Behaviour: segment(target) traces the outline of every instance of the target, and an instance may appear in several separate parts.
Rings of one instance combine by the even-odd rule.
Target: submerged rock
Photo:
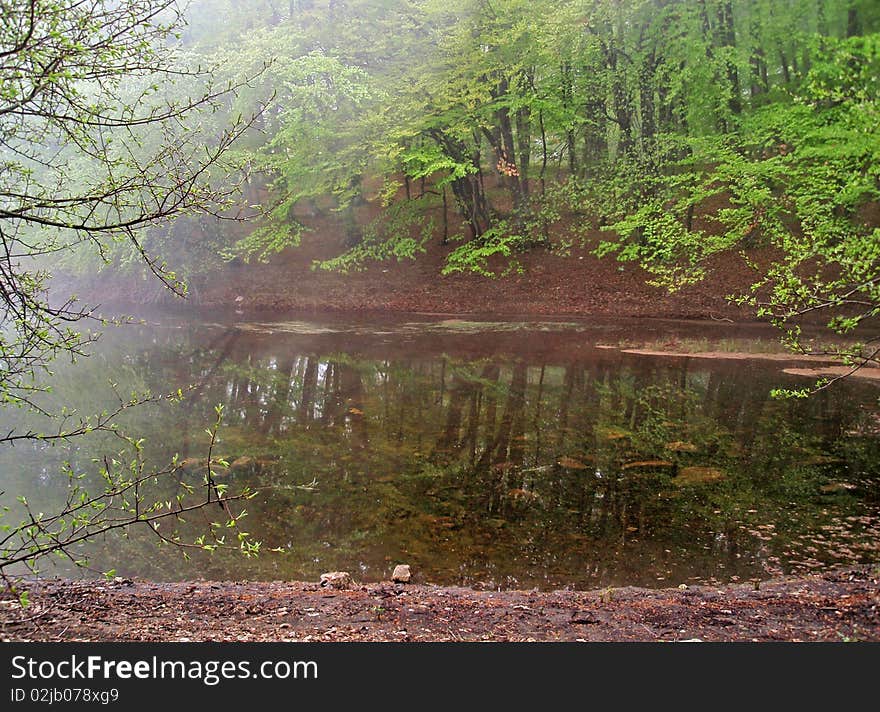
[[[236,473],[245,472],[251,472],[259,469],[259,464],[255,458],[248,456],[240,456],[231,463],[230,467],[232,471]]]
[[[673,468],[676,466],[673,462],[666,460],[643,460],[624,463],[621,468],[624,471],[635,469],[641,469],[645,468],[649,469],[664,468]]]
[[[857,485],[849,482],[833,482],[820,486],[820,491],[824,494],[839,494],[849,492],[858,489]]]
[[[581,470],[588,469],[588,466],[582,462],[574,458],[565,456],[559,458],[558,463],[561,467],[568,469],[572,469]]]
[[[178,462],[175,469],[188,474],[197,474],[205,472],[209,469],[209,462],[207,458],[193,457],[189,457]],[[210,469],[215,474],[223,474],[229,469],[228,466],[222,463],[226,462],[226,458],[222,457],[213,457],[210,461]]]
[[[320,576],[320,583],[322,587],[332,588],[339,590],[350,589],[353,585],[353,581],[351,575],[347,572],[336,571],[325,573]]]
[[[518,489],[512,489],[507,492],[507,496],[511,499],[522,504],[527,504],[540,502],[540,495],[532,491],[516,488]]]
[[[725,478],[725,473],[721,470],[715,467],[701,466],[680,468],[677,476],[672,480],[678,486],[694,485],[714,482]]]
[[[181,460],[177,463],[177,469],[190,472],[206,468],[207,464],[207,460],[205,458],[193,457],[189,457]]]
[[[597,429],[596,433],[600,440],[615,441],[624,439],[630,437],[631,433],[628,431],[620,428],[612,427],[601,427]]]
[[[408,583],[411,579],[411,570],[409,565],[402,564],[395,567],[392,576],[392,581],[398,583]]]
[[[673,452],[686,452],[690,453],[697,452],[698,448],[695,444],[689,442],[679,441],[675,441],[666,444],[666,449]]]

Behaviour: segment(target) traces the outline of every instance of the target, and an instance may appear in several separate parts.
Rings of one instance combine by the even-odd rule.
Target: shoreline
[[[674,293],[650,284],[650,276],[637,265],[594,256],[592,250],[601,236],[597,234],[582,247],[573,247],[566,256],[539,248],[516,256],[522,270],[503,275],[503,264],[494,265],[495,278],[473,273],[440,274],[452,246],[433,241],[417,259],[366,263],[363,268],[345,273],[311,269],[314,262],[335,256],[344,248],[339,233],[328,228],[305,236],[301,245],[273,256],[267,263],[225,263],[212,273],[190,278],[187,302],[181,302],[152,278],[102,271],[87,277],[57,274],[54,284],[60,298],[76,292],[86,302],[127,302],[137,306],[187,304],[196,307],[269,313],[307,313],[422,314],[439,316],[628,317],[751,321],[757,317],[753,309],[736,306],[725,295],[748,292],[756,273],[738,254],[720,254],[707,266],[708,278]],[[763,263],[770,259],[765,249],[749,255],[752,260]]]
[[[9,594],[0,597],[0,637],[1,641],[92,642],[128,641],[327,642],[391,641],[452,642],[476,641],[521,642],[798,641],[880,641],[880,565],[865,565],[809,575],[783,577],[762,582],[655,589],[629,587],[579,591],[492,591],[387,582],[351,585],[342,589],[322,588],[319,583],[198,581],[163,583],[124,579],[110,581],[38,580],[28,586],[31,604],[23,610]]]

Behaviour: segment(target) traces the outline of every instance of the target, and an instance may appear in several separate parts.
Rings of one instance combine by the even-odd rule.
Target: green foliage
[[[206,431],[208,441],[205,460],[180,462],[175,458],[163,468],[151,468],[146,460],[146,440],[126,435],[115,422],[124,411],[164,402],[171,403],[174,397],[133,396],[115,412],[105,412],[93,421],[85,421],[78,427],[52,435],[32,434],[31,439],[42,443],[62,442],[96,433],[110,433],[125,444],[124,449],[93,460],[89,470],[79,471],[69,462],[64,462],[62,487],[65,492],[63,505],[52,512],[41,511],[26,496],[18,496],[16,507],[6,507],[0,514],[0,574],[7,582],[22,567],[39,574],[50,558],[62,558],[79,568],[89,568],[89,559],[82,552],[82,543],[113,533],[128,533],[134,528],[144,528],[160,541],[184,552],[195,548],[210,552],[231,547],[247,557],[259,554],[261,545],[239,526],[246,512],[234,512],[232,506],[251,497],[255,494],[248,486],[230,492],[228,485],[216,479],[220,471],[228,469],[229,463],[213,455],[223,417],[223,405],[215,407],[215,422]],[[212,504],[220,505],[224,518],[209,524],[208,533],[190,537],[186,528],[187,516]],[[197,487],[187,480],[194,468],[202,471],[201,486]],[[234,538],[221,533],[223,529],[234,531]],[[116,571],[110,570],[104,574],[112,579]]]
[[[505,219],[518,223],[540,213],[539,233],[561,218],[558,199],[570,184],[589,187],[572,191],[565,210],[616,220],[656,224],[656,212],[633,218],[640,207],[666,195],[667,169],[682,159],[709,159],[712,151],[741,151],[740,139],[750,142],[752,110],[768,107],[768,116],[792,104],[786,98],[789,89],[807,80],[826,93],[845,90],[873,68],[822,70],[821,52],[851,28],[854,12],[859,29],[873,26],[878,16],[866,6],[796,0],[781,10],[769,1],[706,0],[702,2],[526,2],[510,0],[489,4],[467,0],[384,3],[381,11],[365,0],[340,4],[319,2],[287,13],[271,4],[245,11],[221,0],[204,0],[193,9],[193,18],[216,14],[249,28],[247,36],[233,34],[227,42],[240,67],[255,66],[274,57],[268,83],[277,94],[277,109],[267,118],[264,141],[254,140],[248,161],[266,175],[274,200],[265,224],[234,248],[234,253],[266,259],[274,252],[297,244],[303,228],[293,210],[305,201],[333,197],[337,211],[347,216],[352,202],[362,200],[362,179],[377,175],[388,189],[378,198],[385,207],[400,199],[391,188],[405,181],[428,181],[436,191],[448,186],[454,195],[452,204],[475,238]],[[767,204],[764,196],[744,193],[761,189],[770,176],[751,175],[742,164],[721,178],[743,178],[743,207]],[[499,209],[485,191],[489,179],[509,194],[510,208]],[[501,244],[497,234],[465,243],[485,253],[484,243]],[[395,246],[379,251],[374,243],[366,249],[372,254],[399,255]],[[194,42],[218,52],[214,34]],[[694,174],[684,163],[675,169],[682,180]],[[744,211],[724,218],[747,226]],[[548,243],[529,234],[526,244]],[[648,240],[673,228],[668,223]],[[452,264],[463,265],[461,250]],[[572,237],[558,237],[563,248]]]
[[[656,283],[676,289],[707,277],[706,264],[719,252],[769,246],[785,257],[756,270],[754,291],[736,297],[782,325],[808,310],[828,310],[832,330],[851,335],[873,312],[849,313],[846,307],[875,303],[874,259],[878,238],[870,207],[877,196],[877,34],[880,11],[868,0],[681,0],[447,1],[413,0],[240,4],[225,0],[196,0],[183,41],[190,64],[204,58],[239,87],[235,97],[211,104],[218,113],[202,120],[214,130],[239,113],[248,116],[272,98],[273,104],[244,134],[233,157],[248,181],[241,194],[241,211],[260,212],[261,220],[250,232],[213,225],[151,232],[140,245],[170,256],[179,245],[189,257],[177,272],[183,278],[214,270],[221,257],[264,261],[297,244],[310,228],[337,229],[344,235],[343,253],[316,266],[323,269],[356,270],[372,260],[415,258],[442,224],[444,241],[458,234],[443,270],[497,276],[516,268],[515,253],[538,246],[561,253],[593,239],[592,225],[606,226],[608,238],[591,245],[598,253],[644,264]],[[142,256],[109,242],[99,255],[131,266]],[[358,222],[369,200],[382,213],[367,226]],[[137,84],[125,88],[150,98],[163,93]],[[76,176],[89,174],[87,161],[77,164]],[[266,68],[259,82],[246,80]]]
[[[504,276],[512,272],[521,272],[522,268],[515,256],[526,240],[522,235],[511,233],[509,225],[505,222],[499,222],[482,234],[480,238],[463,244],[453,250],[447,257],[447,261],[442,270],[442,274],[446,275],[461,272],[475,273],[487,277]],[[490,269],[490,260],[504,265],[504,269],[499,273],[497,269]]]
[[[71,324],[90,317],[93,310],[62,299],[49,300],[46,292],[49,270],[75,255],[90,255],[79,264],[92,265],[109,262],[121,251],[172,291],[183,294],[185,287],[159,256],[148,251],[147,234],[167,226],[175,219],[222,210],[236,191],[235,168],[224,161],[231,144],[251,123],[245,118],[217,127],[209,118],[235,89],[235,84],[218,86],[213,76],[176,45],[175,33],[183,18],[174,0],[78,3],[71,0],[3,0],[0,33],[0,271],[3,334],[0,338],[0,396],[19,397],[33,387],[36,374],[62,352],[79,355],[90,339],[75,332]]]
[[[876,79],[880,58],[880,34],[839,40],[825,38],[815,50],[813,66],[791,100],[760,107],[742,117],[737,135],[691,141],[688,158],[668,166],[662,193],[608,228],[633,239],[625,242],[606,242],[599,246],[600,255],[615,251],[619,259],[637,261],[654,274],[658,282],[674,288],[704,277],[706,261],[718,252],[770,244],[778,257],[757,273],[751,294],[736,296],[785,329],[791,347],[803,350],[796,318],[811,312],[824,313],[827,328],[840,335],[854,335],[858,328],[880,312],[880,228],[867,222],[862,213],[880,200],[880,120]],[[875,358],[877,350],[868,342],[837,351],[847,364],[856,365]],[[702,229],[687,225],[688,210],[713,205]]]
[[[222,249],[221,254],[225,259],[230,260],[240,256],[248,261],[254,259],[260,262],[268,262],[270,257],[290,247],[295,247],[300,244],[302,236],[307,229],[297,221],[288,217],[289,204],[285,203],[276,207],[268,213],[270,222],[259,226],[237,242],[229,249]],[[283,213],[286,217],[282,220],[272,220],[279,213]]]
[[[113,417],[150,399],[120,396],[118,409],[89,418],[78,418],[75,403],[64,403],[56,413],[46,410],[39,401],[58,356],[82,357],[107,323],[73,298],[48,294],[49,270],[65,263],[87,266],[136,263],[168,290],[182,296],[187,288],[151,247],[176,218],[219,217],[238,193],[241,165],[228,161],[230,144],[250,128],[259,112],[220,123],[213,120],[242,84],[221,82],[180,46],[181,9],[174,0],[2,0],[0,31],[0,379],[0,404],[22,410],[13,427],[0,437],[5,447],[29,442],[36,449],[102,432],[124,439],[128,453],[93,463],[88,471],[64,465],[66,501],[58,512],[38,511],[25,496],[18,497],[18,510],[4,509],[0,549],[0,573],[7,585],[17,566],[36,570],[48,555],[58,555],[85,566],[76,549],[81,542],[113,531],[146,524],[164,541],[184,546],[174,533],[159,528],[208,503],[159,499],[153,486],[174,470],[151,470],[142,457],[143,440],[122,435]],[[41,415],[48,423],[47,430],[26,428],[24,415]],[[239,497],[220,495],[221,503]],[[23,518],[10,524],[15,513]]]
[[[314,263],[313,268],[343,272],[363,270],[367,263],[375,261],[414,259],[421,253],[425,253],[425,245],[434,236],[435,223],[432,217],[426,217],[425,210],[433,201],[433,196],[426,195],[421,198],[392,204],[388,209],[365,228],[363,236],[359,243],[349,250],[331,259]]]

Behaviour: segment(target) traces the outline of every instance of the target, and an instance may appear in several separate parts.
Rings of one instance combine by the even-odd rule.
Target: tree
[[[209,213],[234,220],[241,216],[223,211],[237,190],[239,169],[226,160],[230,145],[252,125],[259,111],[212,131],[210,115],[230,102],[239,85],[218,83],[177,45],[183,12],[175,0],[0,0],[0,311],[0,401],[6,406],[42,410],[35,397],[42,388],[41,377],[60,354],[81,355],[95,335],[81,332],[78,324],[98,319],[93,308],[49,295],[47,261],[77,250],[88,250],[104,258],[116,243],[126,242],[156,279],[177,294],[186,290],[170,269],[144,249],[144,236],[180,216]],[[148,499],[150,485],[180,470],[176,463],[153,471],[140,460],[138,439],[125,436],[114,424],[114,415],[153,397],[120,397],[119,411],[81,420],[65,413],[51,433],[13,430],[0,436],[0,443],[64,441],[99,430],[116,432],[134,451],[129,462],[108,458],[100,469],[99,490],[84,488],[81,473],[68,472],[69,501],[63,511],[50,515],[29,511],[26,500],[19,502],[26,515],[19,525],[4,524],[5,533],[0,540],[0,574],[16,563],[31,563],[48,552],[74,557],[69,545],[99,533],[142,523],[158,532],[158,522],[219,500],[230,527],[238,520],[228,503],[247,494],[232,495],[213,481],[218,466],[209,453],[204,470],[205,498],[191,500],[192,489],[165,503]],[[255,551],[245,535],[238,540],[246,552]]]
[[[217,213],[237,189],[234,179],[219,189],[211,183],[212,172],[230,173],[232,169],[223,159],[231,144],[254,120],[237,120],[212,136],[199,129],[199,122],[229,99],[236,86],[217,86],[206,73],[175,48],[175,34],[183,19],[175,0],[99,0],[85,4],[71,0],[2,0],[0,36],[0,299],[3,331],[0,337],[0,395],[6,403],[21,401],[34,386],[34,375],[61,352],[80,354],[85,339],[71,328],[74,323],[93,316],[93,310],[70,301],[56,303],[48,299],[45,258],[83,246],[103,256],[118,241],[128,242],[157,280],[181,295],[185,288],[168,268],[143,249],[144,232],[183,215],[208,211]],[[175,96],[181,87],[198,92]]]
[[[369,260],[415,257],[438,231],[450,248],[442,272],[470,271],[494,277],[499,258],[516,268],[516,253],[536,246],[566,252],[573,243],[593,240],[592,225],[614,223],[624,236],[599,247],[642,262],[661,279],[696,278],[706,260],[718,251],[774,244],[787,256],[762,275],[752,303],[786,329],[802,312],[837,311],[831,329],[851,334],[872,318],[871,271],[856,252],[870,259],[873,226],[861,218],[872,202],[876,102],[870,98],[871,40],[880,20],[876,4],[866,0],[573,0],[410,0],[286,3],[265,1],[242,8],[227,0],[201,0],[194,5],[199,29],[187,41],[212,52],[236,54],[239,66],[259,67],[269,56],[278,58],[269,76],[280,100],[260,125],[266,136],[251,136],[248,159],[272,194],[266,221],[248,237],[231,236],[224,253],[263,259],[296,243],[319,205],[338,216],[348,250],[319,266],[350,270]],[[370,225],[358,225],[359,205],[371,199],[379,209]],[[849,96],[850,71],[868,72]],[[263,86],[244,100],[259,103]],[[729,199],[733,203],[716,212],[711,206]],[[862,316],[844,310],[865,306]]]
[[[254,496],[255,492],[246,486],[235,493],[222,480],[231,465],[215,454],[217,435],[223,417],[223,406],[215,407],[216,420],[207,431],[209,441],[206,458],[174,459],[163,467],[154,467],[144,459],[144,440],[127,436],[115,423],[118,416],[131,409],[170,400],[166,397],[121,400],[117,409],[102,414],[93,421],[56,436],[42,436],[31,433],[22,437],[43,442],[70,439],[91,433],[104,432],[120,438],[124,446],[118,452],[104,456],[94,472],[79,472],[66,463],[61,474],[66,495],[64,504],[55,511],[44,512],[24,494],[17,497],[18,522],[10,521],[10,507],[4,507],[0,515],[0,577],[12,591],[16,588],[14,577],[24,566],[36,574],[47,556],[59,557],[79,567],[88,567],[88,558],[82,554],[82,544],[108,534],[126,532],[135,527],[146,527],[160,542],[181,549],[186,557],[189,550],[214,551],[220,548],[232,548],[247,556],[257,556],[262,546],[237,525],[246,512],[232,509],[235,505]],[[224,522],[211,522],[209,533],[193,532],[186,522],[190,515],[214,505],[221,509]],[[102,573],[112,577],[114,569]]]
[[[755,282],[748,294],[732,295],[741,303],[749,304],[783,330],[787,343],[798,352],[839,356],[852,371],[880,360],[876,323],[880,310],[880,228],[869,215],[880,199],[880,96],[875,82],[880,68],[880,34],[846,38],[820,38],[811,51],[811,66],[792,98],[761,106],[742,118],[736,135],[710,135],[688,141],[688,157],[669,167],[658,195],[611,227],[625,236],[638,235],[640,239],[606,243],[600,251],[617,251],[620,259],[640,261],[661,283],[674,288],[705,277],[706,264],[716,253],[770,244],[775,255],[769,264],[756,266]],[[819,316],[831,337],[847,337],[844,347],[808,341],[803,335],[804,317]],[[700,228],[685,217],[708,201],[724,206],[709,213]],[[827,378],[816,385],[821,388],[829,382]]]

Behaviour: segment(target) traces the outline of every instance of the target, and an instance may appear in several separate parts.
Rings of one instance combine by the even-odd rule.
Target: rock
[[[802,464],[808,466],[814,466],[834,464],[840,464],[845,461],[840,458],[828,455],[814,455],[806,458],[798,464]]]
[[[189,457],[178,462],[177,469],[189,472],[194,472],[200,469],[204,469],[207,465],[207,461],[205,458],[193,457]]]
[[[592,625],[600,623],[600,619],[590,612],[586,611],[573,611],[570,620],[570,624],[575,625]]]
[[[645,468],[649,469],[664,468],[674,468],[674,463],[667,460],[644,460],[640,461],[628,462],[623,464],[621,469],[625,471],[632,469],[640,469]]]
[[[177,462],[176,469],[188,474],[199,474],[207,471],[209,463],[208,458],[190,457]],[[220,463],[227,459],[223,457],[213,457],[210,462],[211,471],[215,474],[223,474],[228,470],[228,466]]]
[[[526,504],[539,502],[541,496],[531,491],[520,489],[512,489],[507,492],[507,496],[511,499],[518,502]]]
[[[320,586],[341,590],[352,588],[353,582],[351,575],[347,572],[336,571],[325,573],[320,576]]]
[[[596,433],[601,440],[612,441],[617,441],[627,438],[632,434],[628,431],[620,428],[610,427],[601,427],[596,430]]]
[[[857,489],[857,485],[847,482],[833,482],[820,486],[820,491],[825,494],[840,494],[855,490]]]
[[[408,583],[411,579],[411,570],[409,565],[402,564],[395,567],[392,576],[392,581],[398,583]]]

